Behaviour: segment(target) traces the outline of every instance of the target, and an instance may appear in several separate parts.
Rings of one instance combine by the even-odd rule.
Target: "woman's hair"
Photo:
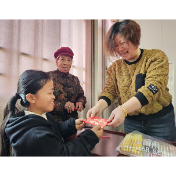
[[[114,23],[111,27],[107,33],[105,37],[105,41],[104,45],[107,56],[115,56],[114,49],[114,39],[117,34],[119,34],[129,41],[131,41],[134,45],[135,46],[139,46],[140,43],[141,31],[140,27],[135,21],[131,20],[122,20],[124,21]]]
[[[10,143],[5,133],[5,128],[7,123],[11,117],[15,116],[16,112],[18,111],[15,105],[18,99],[21,99],[21,102],[20,102],[22,106],[27,107],[30,105],[26,98],[26,96],[28,93],[35,94],[45,85],[48,80],[51,80],[51,77],[46,73],[42,71],[32,70],[25,70],[27,71],[23,72],[18,81],[17,89],[17,93],[10,99],[6,106],[4,110],[4,118],[1,127],[1,156],[9,156],[10,154]]]

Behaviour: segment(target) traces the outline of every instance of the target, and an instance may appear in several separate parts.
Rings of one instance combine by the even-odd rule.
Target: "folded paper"
[[[95,126],[98,125],[99,125],[103,128],[109,123],[111,123],[106,121],[108,120],[103,118],[97,117],[91,117],[89,118],[85,121],[84,122]]]

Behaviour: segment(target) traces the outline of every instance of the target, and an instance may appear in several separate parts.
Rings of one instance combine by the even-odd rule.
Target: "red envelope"
[[[103,128],[109,123],[111,122],[107,122],[107,119],[96,117],[91,117],[89,118],[85,121],[84,122],[95,126],[98,125],[99,125]]]

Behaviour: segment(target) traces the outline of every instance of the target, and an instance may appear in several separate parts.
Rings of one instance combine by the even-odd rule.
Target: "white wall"
[[[141,37],[140,48],[149,49],[159,49],[165,52],[165,54],[168,56],[169,62],[174,64],[170,64],[170,77],[169,81],[168,86],[170,90],[169,90],[173,97],[173,104],[176,109],[176,92],[174,95],[174,90],[176,87],[176,75],[174,78],[174,72],[176,69],[176,20],[134,20],[140,25],[141,29]],[[172,69],[173,67],[173,71]]]

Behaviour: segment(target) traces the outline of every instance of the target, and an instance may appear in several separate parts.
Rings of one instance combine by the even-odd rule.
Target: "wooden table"
[[[124,133],[115,131],[107,130],[104,129],[103,136],[108,136],[111,138],[101,138],[98,144],[96,144],[96,145],[92,151],[93,156],[125,156],[120,154],[118,154],[120,153],[116,151],[117,146],[118,146],[125,136],[126,134]],[[82,131],[78,131],[77,134],[78,136],[84,129]],[[91,128],[93,127],[86,127],[85,129]]]
[[[106,130],[104,128],[103,136],[108,136],[111,138],[101,138],[98,144],[96,144],[96,145],[92,151],[93,156],[125,156],[116,151],[116,149],[117,147],[124,138],[126,134],[127,133],[124,133],[116,131]],[[82,130],[77,132],[77,136],[78,135],[86,129],[90,129],[93,127],[87,126]],[[69,140],[76,138],[76,135],[69,137]],[[171,143],[175,146],[176,146],[176,142],[169,142]]]

